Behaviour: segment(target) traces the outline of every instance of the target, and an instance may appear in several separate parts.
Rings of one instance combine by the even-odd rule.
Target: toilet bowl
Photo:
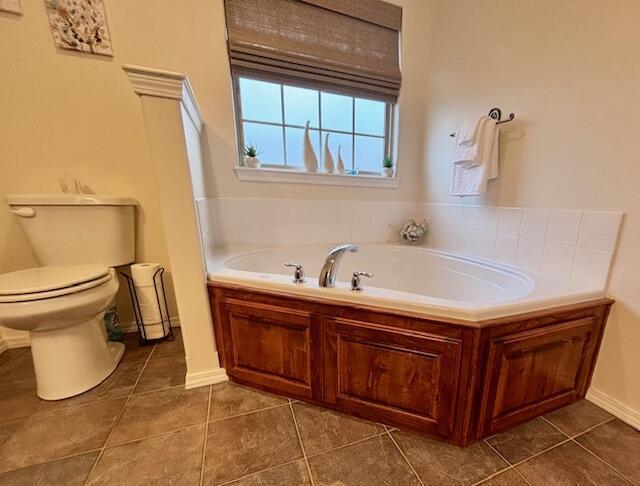
[[[29,332],[36,377],[38,397],[47,400],[57,400],[80,394],[94,387],[108,377],[116,368],[124,352],[124,344],[108,341],[103,321],[104,312],[112,303],[119,286],[118,277],[114,270],[99,264],[38,267],[0,275],[0,324],[13,329]]]

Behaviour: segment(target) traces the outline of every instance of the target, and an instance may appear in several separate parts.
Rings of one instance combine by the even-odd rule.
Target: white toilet
[[[112,303],[119,286],[118,276],[113,267],[132,263],[135,259],[135,199],[77,195],[7,195],[7,201],[25,233],[41,266],[0,275],[0,325],[29,332],[36,376],[38,396],[46,400],[56,400],[70,397],[89,390],[103,381],[115,370],[124,352],[124,344],[108,342],[103,321],[104,312]]]

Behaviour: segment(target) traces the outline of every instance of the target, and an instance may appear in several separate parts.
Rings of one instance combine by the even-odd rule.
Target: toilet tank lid
[[[17,194],[6,196],[6,200],[9,205],[48,206],[72,206],[95,205],[118,206],[137,206],[137,201],[133,198],[96,195],[54,194]]]

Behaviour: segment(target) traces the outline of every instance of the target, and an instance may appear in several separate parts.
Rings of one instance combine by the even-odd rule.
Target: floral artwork
[[[55,42],[58,47],[87,53],[113,56],[110,36],[108,28],[103,0],[46,0],[47,8]]]
[[[20,15],[22,14],[22,8],[20,0],[0,0],[0,11]]]

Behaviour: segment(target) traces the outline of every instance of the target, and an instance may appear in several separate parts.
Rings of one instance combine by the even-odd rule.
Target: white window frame
[[[309,173],[297,166],[287,166],[286,128],[292,128],[305,129],[302,125],[286,124],[284,101],[284,86],[293,86],[318,91],[318,128],[310,128],[313,132],[342,134],[352,136],[351,159],[351,169],[355,169],[355,137],[360,136],[380,139],[384,139],[384,157],[392,157],[394,149],[393,141],[395,104],[387,101],[364,95],[359,95],[337,91],[326,88],[291,83],[286,80],[239,74],[232,75],[238,154],[238,163],[236,167],[236,172],[241,180],[277,180],[279,172],[295,172],[296,176],[290,182],[304,182],[300,175],[306,175],[313,176],[311,183],[321,184],[350,185],[338,180],[331,182],[333,178],[347,178],[354,181],[359,178],[363,179],[361,184],[353,185],[398,186],[396,177],[388,178],[388,183],[378,183],[374,178],[381,178],[382,162],[380,160],[380,171],[373,171],[359,170],[358,174],[352,175]],[[245,122],[270,126],[281,127],[284,158],[283,164],[268,164],[263,162],[260,169],[246,169],[243,165],[245,141],[243,128]],[[242,118],[242,103],[240,93],[240,78],[266,82],[279,85],[281,101],[281,115],[282,123],[270,122]],[[322,128],[322,112],[321,93],[335,94],[352,97],[352,131],[347,131]],[[385,103],[385,128],[384,135],[373,135],[355,131],[355,99],[381,101]],[[322,150],[322,140],[320,139],[320,153]],[[321,163],[321,153],[317,155]],[[280,182],[289,182],[289,180],[280,180]],[[258,170],[266,173],[257,174]]]

